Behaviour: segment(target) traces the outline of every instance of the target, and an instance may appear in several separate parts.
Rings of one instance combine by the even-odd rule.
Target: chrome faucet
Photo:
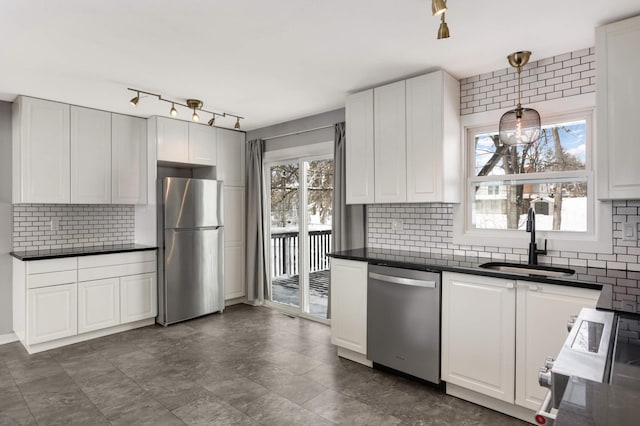
[[[547,239],[544,240],[545,244],[545,248],[542,250],[537,249],[536,239],[535,232],[535,211],[533,207],[530,207],[528,211],[526,227],[526,232],[531,232],[531,240],[529,245],[528,256],[528,265],[537,265],[538,261],[537,257],[540,253],[540,255],[547,255]]]

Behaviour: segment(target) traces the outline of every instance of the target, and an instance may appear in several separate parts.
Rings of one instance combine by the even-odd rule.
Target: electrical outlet
[[[400,231],[403,230],[403,226],[404,224],[402,220],[400,219],[393,219],[392,222],[391,226],[392,230],[396,231]]]
[[[58,231],[60,226],[60,222],[58,218],[54,218],[50,220],[50,230],[56,232],[54,231]]]
[[[624,222],[623,225],[622,239],[625,241],[636,241],[637,239],[637,224],[632,222]]]

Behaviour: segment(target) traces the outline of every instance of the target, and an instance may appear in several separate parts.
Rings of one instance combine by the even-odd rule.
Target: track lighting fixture
[[[181,103],[174,100],[163,98],[162,95],[144,91],[138,89],[128,88],[131,92],[136,92],[136,96],[129,101],[133,106],[137,105],[140,99],[140,94],[143,94],[155,97],[160,101],[169,103],[171,104],[170,115],[174,117],[178,116],[178,111],[175,106],[178,105],[189,109],[193,111],[191,116],[193,121],[199,122],[200,118],[198,112],[203,112],[212,114],[212,118],[206,123],[210,126],[214,126],[216,115],[224,118],[228,116],[237,118],[233,129],[240,130],[240,121],[243,117],[225,112],[220,113],[203,109],[203,101],[196,99],[187,99],[185,103]]]
[[[441,15],[441,22],[437,34],[437,39],[445,39],[450,37],[449,29],[447,24],[445,20],[445,13],[448,9],[446,5],[447,1],[445,0],[432,0],[432,12],[433,16]]]
[[[136,106],[137,106],[138,103],[140,98],[140,92],[138,91],[136,96],[129,101],[131,105]]]
[[[446,0],[432,0],[432,15],[435,16],[442,14],[447,10],[446,4]]]

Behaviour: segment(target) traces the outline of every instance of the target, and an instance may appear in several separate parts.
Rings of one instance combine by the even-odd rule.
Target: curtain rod
[[[267,140],[268,140],[290,136],[296,135],[313,131],[334,127],[333,123],[332,125],[328,125],[300,131],[284,134],[262,138],[261,139],[266,141]]]

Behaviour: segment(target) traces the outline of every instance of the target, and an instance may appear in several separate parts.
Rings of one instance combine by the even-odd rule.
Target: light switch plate
[[[637,224],[632,222],[624,222],[623,225],[622,239],[625,241],[636,241],[637,239]]]

